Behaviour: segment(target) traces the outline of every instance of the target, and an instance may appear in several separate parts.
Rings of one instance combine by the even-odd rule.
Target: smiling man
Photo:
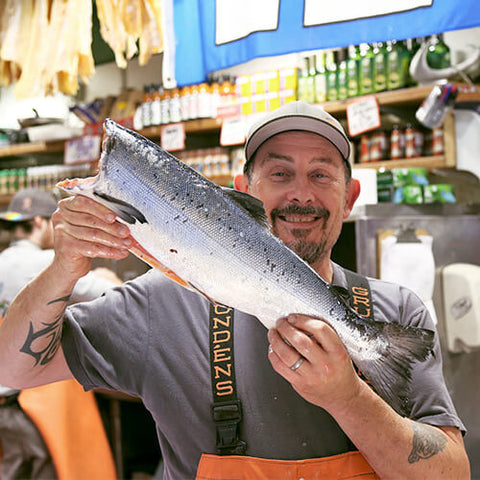
[[[286,131],[275,134],[255,149],[255,132],[251,135],[246,147],[249,158],[245,168],[245,175],[238,176],[235,180],[235,187],[262,200],[266,211],[272,224],[272,232],[280,238],[301,257],[318,271],[324,279],[331,281],[333,272],[329,259],[331,251],[340,233],[343,220],[348,217],[360,190],[359,182],[351,177],[351,169],[336,146],[324,137],[307,131]],[[349,150],[344,147],[349,144],[344,141],[342,145],[347,159]],[[333,129],[330,123],[325,123],[324,129]],[[273,124],[280,121],[274,117]],[[322,125],[318,120],[314,120],[317,124]]]
[[[335,330],[322,319],[293,314],[279,320],[268,333],[256,317],[209,303],[207,299],[176,284],[154,270],[107,293],[99,300],[66,308],[66,302],[77,280],[89,270],[93,257],[124,258],[132,244],[127,227],[117,221],[111,209],[80,195],[60,201],[55,217],[55,260],[13,301],[0,331],[0,383],[19,388],[75,377],[86,389],[107,388],[128,392],[141,398],[155,420],[165,466],[164,478],[170,480],[197,479],[208,480],[306,478],[381,478],[436,479],[469,478],[469,467],[462,440],[463,425],[455,411],[443,380],[440,345],[435,334],[434,355],[414,364],[411,381],[411,405],[409,416],[398,415],[358,374],[347,351]],[[321,109],[297,101],[264,116],[250,131],[247,138],[245,172],[234,179],[236,188],[261,199],[276,235],[313,266],[320,275],[339,290],[348,288],[351,274],[330,260],[331,251],[359,193],[359,182],[351,177],[349,158],[350,144],[340,124]],[[426,308],[412,292],[400,286],[373,279],[361,279],[370,292],[376,321],[436,330]],[[59,333],[51,347],[52,355],[37,364],[21,347],[48,324]],[[228,388],[215,389],[221,375],[229,378]],[[50,341],[46,334],[35,339],[37,345]],[[214,398],[219,390],[235,398]],[[262,301],[253,295],[252,302]]]

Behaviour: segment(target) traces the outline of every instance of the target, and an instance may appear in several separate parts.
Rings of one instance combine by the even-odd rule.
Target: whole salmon
[[[107,119],[98,174],[86,179],[65,180],[58,185],[68,193],[85,195],[109,207],[129,226],[135,245],[131,251],[185,286],[202,294],[211,301],[226,305],[255,316],[268,328],[273,327],[277,319],[292,313],[301,313],[324,319],[335,329],[356,365],[378,393],[394,408],[401,413],[408,413],[408,387],[412,363],[426,359],[433,346],[433,331],[417,328],[405,328],[396,323],[383,323],[364,319],[351,309],[337,291],[272,233],[261,202],[249,195],[216,185],[146,138]]]

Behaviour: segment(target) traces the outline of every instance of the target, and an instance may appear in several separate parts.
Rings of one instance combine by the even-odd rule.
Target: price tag
[[[223,146],[239,145],[245,143],[246,131],[246,123],[244,117],[231,117],[223,120],[220,135],[220,145]]]
[[[378,102],[375,96],[371,95],[348,104],[346,114],[347,112],[347,121],[349,133],[350,136],[355,136],[365,132],[379,128],[381,124]]]
[[[72,139],[65,142],[64,157],[64,163],[68,165],[73,164],[97,161],[99,157],[101,144],[102,136],[98,135],[87,135],[76,139]]]
[[[185,149],[185,132],[183,123],[177,123],[164,126],[161,129],[161,136],[160,141],[161,147],[168,151],[177,151]]]

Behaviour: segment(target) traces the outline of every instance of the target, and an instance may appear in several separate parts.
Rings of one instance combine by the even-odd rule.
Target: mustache
[[[330,217],[330,212],[324,208],[320,207],[310,206],[302,206],[294,204],[292,204],[282,207],[278,207],[273,209],[270,214],[272,219],[273,224],[277,218],[281,216],[290,215],[306,215],[315,216],[326,220]]]

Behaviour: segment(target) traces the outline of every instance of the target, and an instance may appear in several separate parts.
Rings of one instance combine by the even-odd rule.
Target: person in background
[[[268,478],[406,478],[410,479],[469,478],[469,465],[462,440],[463,425],[456,413],[442,377],[441,353],[437,334],[432,356],[413,365],[410,419],[398,414],[358,375],[337,333],[324,321],[295,313],[277,321],[276,327],[267,332],[257,319],[240,311],[234,311],[234,367],[239,403],[212,411],[212,384],[216,376],[209,362],[209,302],[201,296],[182,288],[154,270],[105,294],[100,300],[67,307],[67,300],[78,280],[89,271],[93,257],[123,259],[132,245],[128,228],[116,220],[112,211],[81,195],[61,201],[53,217],[55,228],[55,259],[14,301],[0,330],[0,381],[18,388],[75,377],[87,389],[102,387],[121,390],[141,397],[155,419],[164,462],[165,480]],[[321,109],[301,102],[293,102],[265,115],[247,134],[245,172],[235,178],[235,187],[262,200],[274,234],[312,266],[327,282],[347,288],[347,272],[331,260],[331,252],[360,192],[359,182],[351,177],[350,144],[341,124]],[[427,310],[415,294],[400,286],[368,278],[376,320],[435,329]],[[51,340],[40,333],[47,322],[56,330],[55,354],[42,357],[36,365],[31,356]]]
[[[52,194],[38,189],[22,189],[11,199],[7,211],[0,214],[0,228],[10,231],[13,239],[9,246],[0,253],[0,303],[3,317],[9,305],[21,289],[53,261],[54,253],[54,238],[51,217],[57,207],[57,202]],[[56,470],[49,451],[37,427],[21,408],[18,399],[21,391],[0,386],[0,443],[1,447],[0,476],[2,480],[17,479],[50,479],[57,478]],[[123,282],[110,269],[100,268],[89,273],[79,281],[73,291],[69,303],[92,300],[100,296],[108,289]]]

